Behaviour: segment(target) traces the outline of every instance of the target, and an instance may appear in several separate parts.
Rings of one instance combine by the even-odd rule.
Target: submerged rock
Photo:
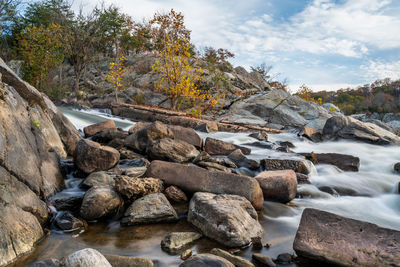
[[[400,231],[383,228],[371,223],[351,219],[323,211],[307,208],[303,212],[299,227],[294,242],[293,247],[297,255],[303,257],[318,261],[347,266],[398,266],[400,261]]]
[[[202,168],[195,166],[159,161],[152,161],[148,169],[146,174],[148,177],[152,177],[162,179],[166,184],[175,185],[187,192],[193,193],[198,192],[207,192],[219,194],[233,194],[242,196],[249,200],[258,211],[262,208],[264,199],[262,191],[258,183],[255,179],[249,177],[218,171],[208,171]]]
[[[93,266],[100,267],[113,267],[101,253],[94,249],[88,248],[87,248],[75,252],[67,256],[64,261],[64,265],[62,266],[69,267],[95,267]]]
[[[397,162],[394,166],[394,171],[398,173],[400,173],[400,161],[398,164]]]
[[[194,146],[185,142],[180,140],[176,140],[168,138],[162,138],[164,139],[159,139],[149,144],[147,148],[147,152],[149,157],[154,160],[165,160],[180,163],[189,162],[196,158],[200,153]]]
[[[120,205],[122,201],[120,197],[112,188],[108,187],[93,187],[87,191],[82,202],[80,210],[80,214],[84,219],[89,221],[99,219],[107,216],[113,213]]]
[[[46,259],[48,260],[37,261],[26,266],[27,267],[61,267],[61,263],[56,259]]]
[[[205,146],[204,149],[208,154],[213,155],[228,155],[234,151],[234,150],[239,149],[241,150],[243,154],[248,155],[251,153],[251,149],[244,147],[225,142],[224,141],[208,137],[207,137],[205,142]]]
[[[267,132],[263,131],[258,131],[260,132],[256,132],[249,135],[251,137],[256,139],[260,141],[268,141],[268,136]]]
[[[178,220],[178,216],[176,212],[165,196],[161,193],[157,193],[153,194],[147,195],[133,202],[131,206],[127,209],[121,221],[121,225],[130,225],[145,224],[160,223],[173,222]]]
[[[254,253],[252,256],[253,259],[259,262],[268,267],[275,267],[276,265],[270,257],[261,253]]]
[[[168,234],[161,242],[161,248],[165,251],[171,253],[177,253],[186,247],[190,244],[202,237],[202,235],[196,232],[175,232]]]
[[[229,247],[238,247],[246,245],[250,243],[252,237],[260,236],[264,231],[258,221],[257,213],[248,200],[243,197],[234,195],[217,195],[210,193],[197,192],[192,198],[189,206],[188,221],[201,230],[203,234]]]
[[[85,226],[84,222],[74,216],[69,212],[62,212],[58,214],[57,215],[55,221],[56,226],[62,230],[67,231],[71,231],[76,230]]]
[[[120,154],[116,149],[106,146],[102,146],[98,143],[88,140],[82,140],[77,143],[74,158],[74,162],[77,167],[82,171],[88,174],[99,171],[108,170],[114,167],[118,162],[120,158]]]
[[[213,267],[235,267],[232,263],[225,259],[221,257],[211,254],[205,253],[203,254],[199,254],[188,259],[179,265],[179,267],[208,267],[212,266]]]
[[[239,256],[232,255],[232,254],[224,250],[217,248],[213,248],[210,253],[220,257],[224,258],[235,265],[237,267],[255,267],[255,265],[249,261]]]
[[[113,267],[152,267],[155,265],[154,264],[151,260],[143,258],[116,255],[106,254],[104,256]]]
[[[300,153],[303,155],[309,160],[313,162],[313,164],[330,164],[336,166],[340,169],[346,171],[352,171],[356,172],[359,171],[360,164],[360,160],[359,157],[355,157],[351,155],[342,154],[334,153],[315,153],[311,152],[313,153]]]
[[[255,178],[259,183],[263,191],[264,199],[276,201],[284,203],[290,202],[291,200],[295,198],[297,191],[297,180],[295,172],[292,170],[281,170],[277,171],[265,171],[258,174]]]
[[[83,128],[86,137],[90,137],[94,135],[99,132],[106,130],[117,130],[117,128],[114,121],[112,120],[106,120],[108,121],[101,122],[84,127],[84,130]]]

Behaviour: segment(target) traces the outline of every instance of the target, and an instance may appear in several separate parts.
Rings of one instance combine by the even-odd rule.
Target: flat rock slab
[[[165,184],[173,185],[177,186],[186,192],[194,193],[197,192],[208,192],[218,194],[230,194],[242,196],[249,200],[257,211],[263,208],[262,207],[264,200],[262,191],[259,184],[254,178],[218,171],[209,171],[196,166],[160,161],[152,161],[145,176],[162,179]]]
[[[143,258],[124,256],[114,255],[108,254],[104,254],[105,257],[113,267],[152,267],[155,265],[154,264],[151,260]]]
[[[229,247],[239,247],[244,246],[250,243],[252,237],[260,237],[263,232],[262,228],[258,221],[258,217],[256,212],[249,201],[243,197],[235,195],[225,195],[227,194],[216,195],[211,193],[197,192],[192,198],[189,206],[188,221],[201,230],[203,234]]]
[[[161,193],[156,193],[147,195],[133,202],[131,206],[127,209],[121,221],[121,225],[130,225],[145,224],[160,223],[173,222],[178,220],[178,216],[176,212],[165,196]]]
[[[179,253],[179,252],[190,244],[197,240],[201,238],[203,236],[199,233],[195,232],[175,232],[168,234],[161,242],[161,248],[165,251],[171,253]]]
[[[323,211],[308,208],[304,210],[301,220],[294,242],[293,247],[297,254],[299,256],[323,262],[327,262],[345,266],[400,266],[400,231],[383,228],[371,223],[351,219]]]
[[[211,254],[206,253],[204,254],[199,254],[188,259],[179,265],[179,267],[232,267],[236,266],[224,258]]]
[[[315,164],[330,164],[335,166],[342,170],[347,171],[352,171],[357,172],[359,171],[360,163],[360,159],[357,157],[350,155],[335,153],[302,153],[300,154],[304,156]]]
[[[90,137],[101,131],[106,130],[117,130],[117,128],[114,121],[112,120],[106,120],[108,121],[101,122],[84,127],[84,130],[83,128],[86,137]]]
[[[278,159],[269,158],[265,159],[261,159],[260,164],[264,169],[268,171],[283,170],[293,170],[296,172],[300,173],[307,174],[311,173],[312,169],[312,164],[310,161],[303,159]]]

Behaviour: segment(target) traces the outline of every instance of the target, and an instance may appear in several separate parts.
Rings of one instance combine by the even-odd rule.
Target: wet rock
[[[279,147],[275,144],[270,142],[253,142],[251,143],[247,143],[244,145],[252,146],[265,149],[275,149]]]
[[[323,137],[326,139],[351,139],[381,145],[386,145],[393,144],[400,145],[400,137],[374,124],[370,123],[365,123],[351,117],[336,116],[327,120],[327,121],[323,129]]]
[[[173,139],[174,135],[170,128],[166,125],[160,122],[155,122],[141,128],[137,126],[139,129],[135,131],[125,139],[125,146],[134,150],[140,153],[146,152],[146,149],[149,144],[156,140],[164,138],[168,138]]]
[[[321,142],[322,140],[322,132],[309,127],[304,127],[300,133],[299,132],[299,136],[302,136],[314,142]]]
[[[190,244],[199,239],[203,236],[202,235],[196,232],[175,232],[168,234],[161,242],[161,248],[165,251],[171,253],[177,253],[186,247]]]
[[[219,130],[218,128],[218,124],[216,122],[212,121],[207,121],[207,122],[199,124],[199,125],[195,127],[196,132],[197,131],[209,133],[213,132],[217,132]]]
[[[27,267],[61,267],[61,266],[60,262],[56,259],[46,259],[48,260],[37,261],[26,266]]]
[[[229,247],[237,247],[246,245],[250,243],[252,237],[260,236],[263,232],[261,225],[257,221],[258,217],[256,212],[249,201],[243,197],[234,195],[217,195],[210,193],[197,192],[192,198],[189,206],[188,221],[201,230],[203,234]]]
[[[291,148],[295,148],[295,145],[292,143],[288,141],[278,141],[277,143],[281,146]]]
[[[398,164],[397,162],[394,166],[394,171],[398,173],[400,173],[400,161]]]
[[[133,159],[127,159],[119,161],[118,166],[121,169],[125,170],[125,169],[141,167],[149,167],[147,166],[151,164],[150,163],[145,157],[144,159],[142,155],[141,157]]]
[[[120,159],[122,160],[126,160],[135,159],[143,157],[141,154],[136,153],[131,150],[124,147],[120,148],[118,150],[120,154]],[[125,145],[125,140],[124,143]]]
[[[254,264],[247,260],[239,256],[232,255],[232,254],[224,250],[217,248],[213,248],[210,253],[220,257],[224,258],[235,265],[237,267],[254,267]]]
[[[258,262],[259,262],[265,266],[271,267],[275,267],[276,265],[270,257],[266,255],[259,253],[254,253],[252,256],[252,258]]]
[[[246,158],[246,157],[242,152],[240,149],[236,149],[236,150],[229,154],[228,157],[230,159],[239,167],[243,167],[252,170],[258,170],[260,166],[260,165],[257,161],[250,159]]]
[[[313,164],[330,164],[336,166],[340,169],[346,171],[352,171],[356,172],[359,171],[360,163],[360,158],[356,157],[350,155],[334,153],[315,153],[311,152],[313,153],[300,153],[303,155],[309,160],[313,162]]]
[[[166,188],[164,193],[168,199],[176,203],[188,202],[188,199],[185,193],[180,189],[176,186],[173,185]]]
[[[296,172],[297,184],[311,184],[310,180],[309,179],[308,175],[307,175],[300,173]]]
[[[281,146],[277,148],[276,151],[279,152],[289,153],[291,152],[289,147],[285,146]]]
[[[104,256],[113,267],[152,267],[155,265],[154,264],[151,260],[143,258],[125,256],[106,254]]]
[[[173,133],[174,137],[175,140],[179,140],[183,141],[200,149],[202,147],[203,141],[201,137],[196,133],[196,131],[191,128],[181,127],[183,126],[172,125],[167,126],[170,128]]]
[[[263,248],[262,239],[260,236],[255,236],[257,237],[253,237],[251,238],[252,248],[254,250],[261,250]]]
[[[192,250],[188,249],[181,253],[180,258],[183,260],[185,260],[192,256]]]
[[[152,161],[146,173],[147,176],[162,179],[167,184],[177,186],[186,192],[194,193],[197,192],[207,192],[219,194],[234,194],[247,198],[257,210],[261,209],[264,201],[262,191],[257,181],[249,177],[217,171],[207,171],[199,167],[195,166],[174,163],[159,161]]]
[[[212,266],[213,267],[235,267],[232,263],[225,259],[221,257],[211,254],[205,253],[203,254],[199,254],[188,259],[179,265],[179,267],[208,267]]]
[[[244,147],[225,142],[221,140],[218,140],[213,138],[207,137],[205,143],[205,145],[204,149],[208,154],[213,155],[228,155],[234,151],[234,150],[239,149],[241,150],[243,154],[248,155],[251,153],[251,149]]]
[[[223,171],[224,172],[231,173],[231,170],[228,168],[215,162],[201,161],[196,163],[198,164],[197,165],[205,168],[212,171],[213,170]]]
[[[305,174],[309,174],[311,172],[312,168],[312,164],[311,162],[307,160],[287,159],[273,159],[270,158],[266,159],[261,159],[260,164],[265,170],[269,171],[280,170],[293,170],[297,172]]]
[[[93,266],[100,267],[113,267],[101,253],[94,249],[88,248],[87,248],[75,252],[66,257],[64,261],[64,266],[67,267],[95,267]]]
[[[90,188],[96,186],[105,186],[114,187],[115,183],[114,179],[115,177],[115,175],[108,174],[107,172],[101,171],[99,172],[95,172],[90,174],[82,183],[83,186]]]
[[[121,225],[131,225],[144,224],[161,223],[172,222],[178,220],[178,216],[176,212],[167,199],[162,193],[153,194],[147,195],[133,202],[133,203],[126,211],[121,221]]]
[[[264,195],[264,199],[276,201],[284,203],[290,202],[291,200],[295,198],[297,190],[297,180],[295,172],[292,170],[280,170],[278,171],[265,171],[258,174],[255,178],[259,183],[262,189]]]
[[[293,255],[292,255],[288,253],[282,253],[284,254],[279,254],[276,260],[275,261],[276,263],[281,264],[288,264],[292,263],[294,259]]]
[[[176,140],[168,138],[163,138],[153,142],[148,146],[147,151],[149,157],[154,160],[164,160],[181,163],[190,162],[199,155],[200,152],[192,145],[180,140]]]
[[[137,178],[126,176],[118,176],[115,180],[115,190],[125,199],[129,202],[131,202],[139,198],[149,194],[158,193],[163,191],[163,184],[162,180],[154,178]]]
[[[108,130],[103,130],[99,132],[92,136],[92,140],[99,143],[104,144],[106,144],[116,139],[121,140],[123,140],[129,135],[128,132],[120,130],[114,129],[106,129]]]
[[[116,126],[113,120],[106,120],[108,121],[101,122],[91,125],[84,127],[84,130],[83,128],[86,137],[90,137],[101,131],[106,130],[117,130]]]
[[[201,161],[205,161],[209,159],[210,159],[211,156],[206,152],[205,151],[201,151],[199,155],[193,160],[193,163],[196,164]]]
[[[263,131],[258,131],[260,132],[256,132],[249,135],[249,137],[255,138],[256,139],[260,141],[268,141],[268,136],[267,132]]]
[[[98,143],[88,140],[82,140],[77,143],[74,158],[74,162],[77,167],[82,171],[89,174],[93,172],[107,170],[113,168],[118,162],[120,158],[119,152],[113,148],[105,146],[102,146]]]
[[[332,195],[341,196],[369,196],[365,194],[362,194],[353,189],[349,188],[342,187],[338,186],[331,186],[333,187],[327,186],[322,186],[318,189],[324,192],[328,193]]]
[[[293,247],[298,256],[308,258],[313,260],[346,266],[396,266],[400,261],[400,231],[383,228],[373,224],[343,217],[338,215],[314,209],[307,208],[303,212],[299,227],[294,242]]]
[[[73,231],[78,229],[84,227],[84,222],[75,217],[69,212],[61,212],[59,213],[58,213],[55,220],[55,223],[59,229],[66,231]]]
[[[112,188],[108,187],[91,187],[86,193],[83,200],[80,210],[80,214],[82,218],[89,221],[99,219],[103,217],[107,216],[113,213],[115,209],[119,207],[122,201],[120,197]]]

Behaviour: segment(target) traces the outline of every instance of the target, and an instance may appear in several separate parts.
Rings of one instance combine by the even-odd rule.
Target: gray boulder
[[[84,219],[89,220],[95,220],[109,215],[113,213],[115,209],[119,207],[122,201],[120,197],[112,188],[108,187],[93,187],[87,191],[82,202],[80,210],[80,214]]]
[[[248,200],[243,197],[234,195],[217,195],[210,193],[197,192],[192,198],[189,206],[188,221],[201,230],[203,234],[229,247],[238,247],[246,245],[251,242],[251,238],[260,236],[264,231],[258,221],[257,213]]]
[[[64,265],[62,266],[69,267],[112,267],[112,266],[102,254],[96,250],[90,248],[86,248],[75,252],[67,256],[64,261]]]
[[[131,225],[144,224],[161,223],[177,221],[178,220],[178,216],[176,212],[165,196],[161,193],[156,193],[147,195],[133,202],[131,206],[127,209],[121,221],[121,225]]]
[[[294,242],[293,247],[297,255],[303,257],[322,262],[326,262],[343,266],[400,266],[400,231],[383,228],[371,223],[351,219],[323,211],[307,208],[303,212],[299,227]]]

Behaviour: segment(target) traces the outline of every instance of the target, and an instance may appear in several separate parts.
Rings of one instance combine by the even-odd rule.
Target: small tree
[[[121,55],[115,62],[111,62],[110,65],[108,74],[106,76],[107,81],[111,82],[114,85],[116,103],[119,103],[118,97],[118,93],[121,89],[122,85],[121,81],[126,69],[124,65],[125,61],[125,57]]]
[[[270,65],[266,65],[266,63],[262,63],[262,64],[252,67],[254,66],[249,67],[251,68],[251,71],[256,72],[262,75],[263,79],[268,82],[272,80],[272,79],[276,77],[277,76],[273,77],[270,74],[270,72],[273,67]]]
[[[49,71],[52,67],[57,66],[62,63],[65,57],[70,52],[69,47],[67,44],[70,37],[69,33],[61,28],[60,25],[51,24],[48,26],[43,25],[39,27],[35,26],[29,26],[17,36],[18,44],[17,51],[20,57],[25,63],[23,67],[24,75],[26,80],[40,88],[44,85],[44,83],[48,76]]]

